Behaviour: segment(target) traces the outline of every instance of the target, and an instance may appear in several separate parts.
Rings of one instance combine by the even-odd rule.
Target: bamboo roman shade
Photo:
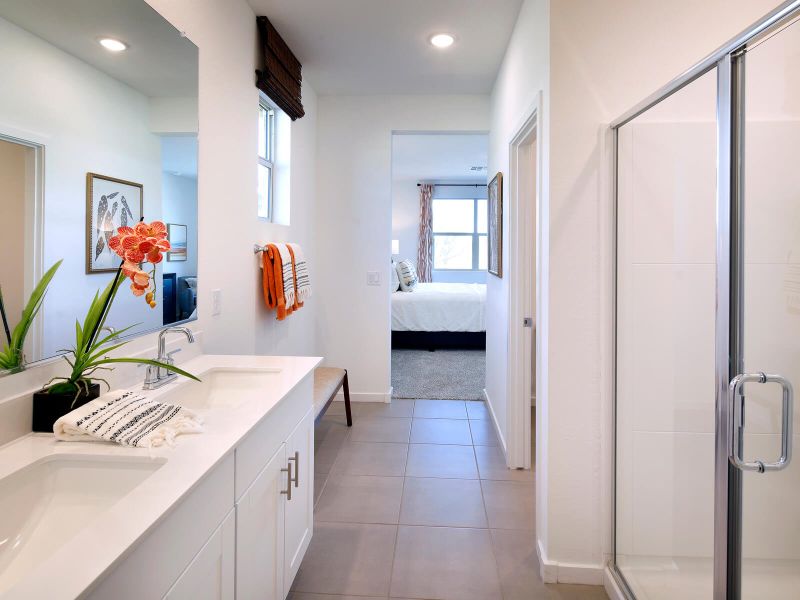
[[[271,99],[293,120],[303,117],[305,113],[302,106],[301,89],[302,79],[300,63],[271,23],[265,16],[258,16],[257,21],[260,39],[260,44],[263,54],[263,70],[257,70],[257,87]]]

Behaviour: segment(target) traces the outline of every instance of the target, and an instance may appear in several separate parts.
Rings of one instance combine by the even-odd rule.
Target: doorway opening
[[[393,398],[436,400],[482,400],[485,383],[485,354],[487,251],[487,187],[488,134],[484,133],[393,133],[392,140],[392,200],[391,371]]]

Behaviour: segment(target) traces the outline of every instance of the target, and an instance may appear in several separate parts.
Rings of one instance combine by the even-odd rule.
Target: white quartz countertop
[[[127,554],[264,418],[322,361],[320,357],[201,355],[179,365],[195,375],[214,368],[249,368],[278,370],[270,380],[270,386],[255,398],[234,407],[199,411],[205,420],[203,433],[182,435],[176,438],[175,446],[152,449],[127,448],[105,442],[59,442],[50,434],[29,434],[0,448],[0,479],[48,456],[144,457],[166,462],[133,490],[82,528],[78,534],[40,563],[25,577],[1,595],[3,599],[22,599],[45,598],[51,600],[80,598],[124,559]],[[159,389],[140,393],[153,397],[167,394],[186,381],[180,379]],[[129,388],[140,390],[141,384]]]

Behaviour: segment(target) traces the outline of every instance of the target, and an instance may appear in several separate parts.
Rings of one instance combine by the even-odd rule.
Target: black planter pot
[[[52,432],[55,421],[62,416],[98,397],[100,393],[100,384],[90,384],[88,393],[81,389],[76,400],[74,392],[58,394],[41,391],[33,394],[33,411],[32,428],[34,432]]]

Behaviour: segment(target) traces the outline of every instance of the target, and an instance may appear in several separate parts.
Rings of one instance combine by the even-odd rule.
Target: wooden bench
[[[319,421],[335,398],[341,388],[343,388],[346,417],[348,427],[352,426],[352,419],[348,377],[347,370],[333,367],[317,367],[314,373],[314,394],[315,422]]]

